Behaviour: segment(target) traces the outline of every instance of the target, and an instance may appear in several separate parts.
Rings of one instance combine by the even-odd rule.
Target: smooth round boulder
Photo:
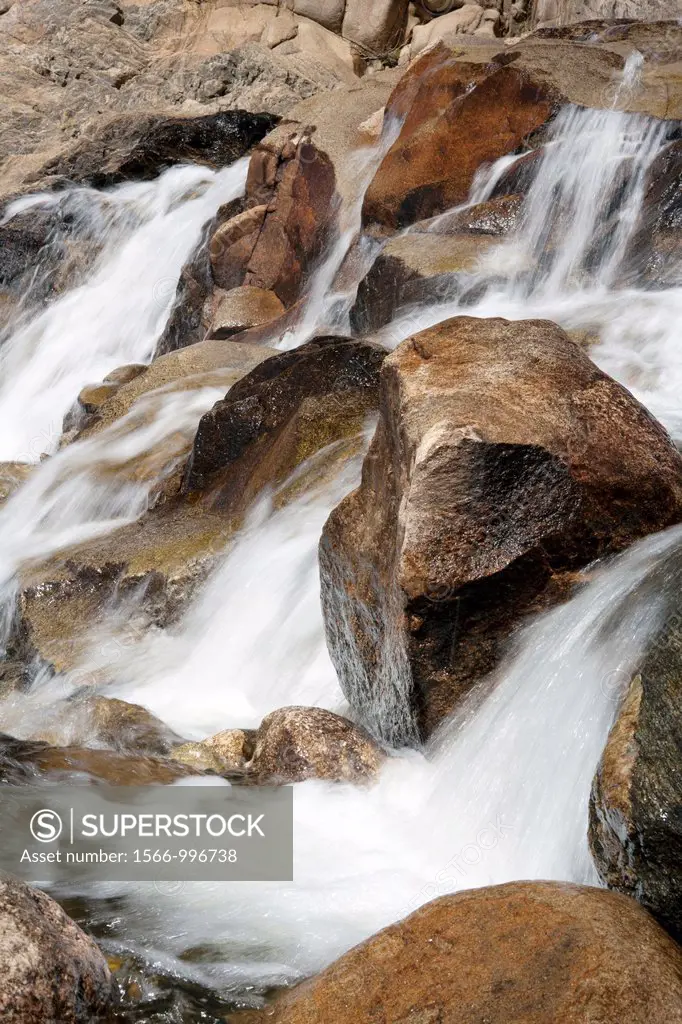
[[[436,900],[347,953],[318,976],[288,992],[267,1009],[248,1016],[249,1024],[378,1024],[596,1024],[679,1024],[682,1020],[682,950],[634,900],[603,890],[553,882],[517,882],[505,885],[463,892]]]
[[[365,782],[378,773],[385,756],[381,749],[365,730],[346,719],[324,709],[305,707],[287,707],[273,712],[262,721],[256,735],[254,756],[248,767],[251,775],[262,783],[299,782],[314,778],[332,781]]]
[[[89,1024],[112,1005],[115,988],[105,958],[94,941],[81,930],[49,896],[19,881],[7,879],[0,882],[0,1020],[6,1024]]]

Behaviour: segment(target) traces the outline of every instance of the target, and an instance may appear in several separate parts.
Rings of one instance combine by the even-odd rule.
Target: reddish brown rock
[[[548,84],[539,84],[527,70],[514,66],[496,67],[481,80],[482,68],[471,69],[443,58],[443,64],[427,68],[437,83],[433,105],[424,87],[417,87],[411,111],[398,139],[383,161],[367,191],[363,208],[363,222],[396,229],[441,212],[466,199],[476,172],[482,164],[489,163],[514,150],[535,130],[546,123],[552,115],[556,93]],[[403,106],[408,87],[403,85],[403,94],[397,105]],[[428,53],[422,61],[434,60]]]
[[[682,1019],[682,951],[633,900],[601,890],[552,882],[517,882],[506,885],[464,892],[436,900],[347,953],[319,975],[278,998],[270,1008],[246,1017],[251,1024],[385,1024],[580,1024],[678,1024]]]
[[[88,1024],[113,1007],[115,989],[106,960],[94,941],[70,919],[56,902],[44,893],[16,880],[5,878],[0,883],[0,972],[2,979],[0,990],[0,1017],[4,1024]]]
[[[313,144],[309,135],[282,130],[271,134],[255,151],[252,157],[247,184],[247,202],[259,205],[266,204],[267,209],[247,265],[243,283],[273,291],[287,308],[294,304],[335,223],[335,173],[331,159]]]
[[[386,360],[382,370],[379,426],[365,462],[361,487],[337,507],[325,526],[320,549],[323,600],[328,642],[345,694],[377,733],[396,743],[429,735],[475,683],[498,663],[510,634],[525,614],[550,606],[564,596],[578,568],[682,519],[682,458],[661,426],[622,387],[604,375],[560,328],[547,321],[513,322],[462,317],[445,322],[404,342]],[[416,730],[406,721],[405,708],[410,707]]]

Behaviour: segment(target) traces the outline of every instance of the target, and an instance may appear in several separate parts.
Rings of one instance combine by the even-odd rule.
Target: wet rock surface
[[[105,959],[93,940],[68,918],[56,902],[45,894],[16,880],[2,879],[0,885],[0,970],[3,980],[0,992],[0,1014],[5,1024],[46,1024],[49,1020],[66,1024],[88,1024],[114,1006],[114,985]]]
[[[434,303],[454,298],[463,286],[454,275],[475,273],[481,259],[494,243],[483,233],[444,234],[426,231],[422,233],[414,232],[391,239],[374,262],[369,272],[359,285],[356,301],[350,315],[351,325],[356,333],[361,335],[375,331],[389,323],[405,309],[428,303]]]
[[[212,264],[216,263],[214,253],[219,244],[223,250],[221,261],[229,259],[233,266],[230,274],[236,273],[235,258],[242,249],[247,260],[243,268],[243,279],[237,283],[272,291],[287,308],[294,304],[315,262],[320,255],[334,223],[335,174],[333,165],[327,154],[317,148],[306,133],[292,132],[285,125],[280,132],[271,133],[252,155],[246,187],[246,203],[252,218],[249,222],[250,232],[233,239],[232,235],[211,242]],[[218,275],[217,281],[227,287],[225,273]],[[265,206],[262,218],[255,213]],[[229,223],[221,230],[229,234]]]
[[[409,117],[397,141],[384,159],[366,194],[363,207],[363,220],[366,225],[374,223],[390,228],[400,228],[442,212],[467,198],[476,169],[517,148],[530,133],[545,124],[553,113],[556,98],[552,90],[512,64],[497,69],[481,80],[481,69],[455,63],[450,70],[447,50],[442,58],[449,71],[449,82],[441,71],[442,84],[431,101],[418,94],[414,102],[420,109],[420,120],[414,125]]]
[[[333,337],[316,339],[294,350],[271,357],[244,378],[200,422],[183,485],[184,492],[209,491],[215,495],[215,505],[225,511],[241,507],[266,485],[281,481],[299,464],[327,445],[360,430],[366,417],[377,407],[379,370],[387,351],[373,344]]]
[[[306,1024],[319,1020],[335,1024],[370,1024],[378,1019],[435,1024],[467,1024],[474,1020],[505,1024],[511,1020],[574,1024],[593,1019],[608,1024],[682,1021],[682,952],[649,915],[632,900],[605,891],[566,884],[541,882],[522,882],[461,893],[436,900],[347,953],[319,975],[277,998],[271,1007],[259,1013],[229,1017],[230,1021],[248,1024]]]
[[[111,786],[166,785],[184,777],[201,774],[202,768],[186,766],[170,758],[146,756],[129,752],[73,746],[58,747],[41,741],[20,740],[0,733],[0,781],[14,784],[41,779],[67,784],[97,781]]]
[[[301,707],[289,707],[277,710],[264,719],[254,737],[254,753],[248,767],[250,776],[261,784],[279,784],[304,781],[315,778],[331,781],[364,782],[376,777],[385,758],[383,751],[365,730],[342,717],[322,709]]]
[[[403,712],[407,701],[420,737],[428,736],[477,681],[494,667],[521,617],[562,600],[576,570],[682,518],[682,459],[665,432],[626,390],[604,375],[558,327],[546,321],[518,322],[455,318],[401,343],[382,368],[379,426],[364,465],[362,486],[333,511],[324,529],[320,550],[323,607],[329,648],[347,698],[382,737],[398,743],[416,739]],[[628,454],[622,449],[622,436],[628,437]]]
[[[677,607],[650,641],[638,672],[627,690],[624,703],[608,740],[592,789],[589,836],[592,853],[602,879],[609,887],[633,896],[647,908],[678,941],[682,938],[682,784],[679,767],[682,732],[682,618]]]

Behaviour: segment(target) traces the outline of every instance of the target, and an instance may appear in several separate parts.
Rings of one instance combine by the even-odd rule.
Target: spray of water
[[[34,462],[42,453],[53,450],[60,435],[63,417],[84,384],[102,379],[114,367],[133,362],[147,362],[168,317],[180,272],[199,240],[202,227],[224,203],[243,194],[247,167],[246,159],[219,173],[196,167],[172,168],[155,182],[123,186],[105,194],[79,189],[70,199],[92,220],[94,206],[107,226],[107,245],[91,277],[82,285],[64,295],[6,341],[0,351],[0,458]],[[45,196],[32,202],[51,205],[55,197]],[[18,211],[9,208],[7,218]]]

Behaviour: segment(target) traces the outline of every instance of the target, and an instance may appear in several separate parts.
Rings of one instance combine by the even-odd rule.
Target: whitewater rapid
[[[109,943],[137,952],[159,969],[242,997],[311,973],[366,936],[441,893],[522,878],[547,878],[596,883],[585,836],[590,783],[624,687],[679,578],[680,529],[641,543],[596,573],[572,601],[526,626],[507,661],[424,751],[394,751],[375,786],[361,788],[310,781],[295,787],[295,883],[192,884],[166,894],[151,886],[101,887],[91,897],[121,896],[107,931]],[[642,204],[647,171],[666,143],[664,126],[640,116],[568,108],[558,118],[516,232],[487,254],[475,272],[455,281],[447,298],[401,314],[381,335],[388,346],[451,315],[543,317],[599,336],[592,354],[601,367],[632,390],[676,437],[682,437],[682,361],[678,340],[682,293],[675,280],[656,291],[619,283],[619,274]],[[353,459],[324,490],[305,494],[282,510],[265,494],[208,584],[174,632],[145,636],[112,665],[103,664],[101,643],[90,655],[117,680],[109,693],[144,705],[190,738],[202,738],[223,728],[254,725],[268,712],[291,703],[313,704],[343,711],[345,706],[323,642],[316,550],[325,517],[359,479],[360,458]],[[180,269],[218,206],[244,189],[244,162],[218,175],[194,167],[168,172],[156,182],[108,193],[100,201],[135,207],[89,279],[22,328],[1,357],[0,418],[6,456],[34,462],[42,451],[53,450],[58,426],[81,386],[125,362],[148,360],[168,316]],[[24,560],[131,521],[147,508],[148,490],[123,479],[105,485],[96,469],[124,443],[128,456],[141,455],[151,439],[135,431],[76,443],[43,464],[1,512],[0,579],[11,596],[12,577]],[[355,205],[311,284],[307,308],[295,333],[272,340],[285,347],[300,343],[318,329],[345,323],[353,291],[338,283],[345,254],[356,236],[360,205]],[[149,431],[161,434],[181,412],[189,429],[216,398],[212,390],[161,407]],[[596,262],[586,259],[610,214],[615,183],[629,170],[619,215]],[[511,160],[507,158],[478,176],[469,203],[484,201]],[[358,154],[358,179],[368,181],[378,153]],[[463,297],[478,284],[476,303]],[[187,953],[199,947],[207,952],[198,960]]]

